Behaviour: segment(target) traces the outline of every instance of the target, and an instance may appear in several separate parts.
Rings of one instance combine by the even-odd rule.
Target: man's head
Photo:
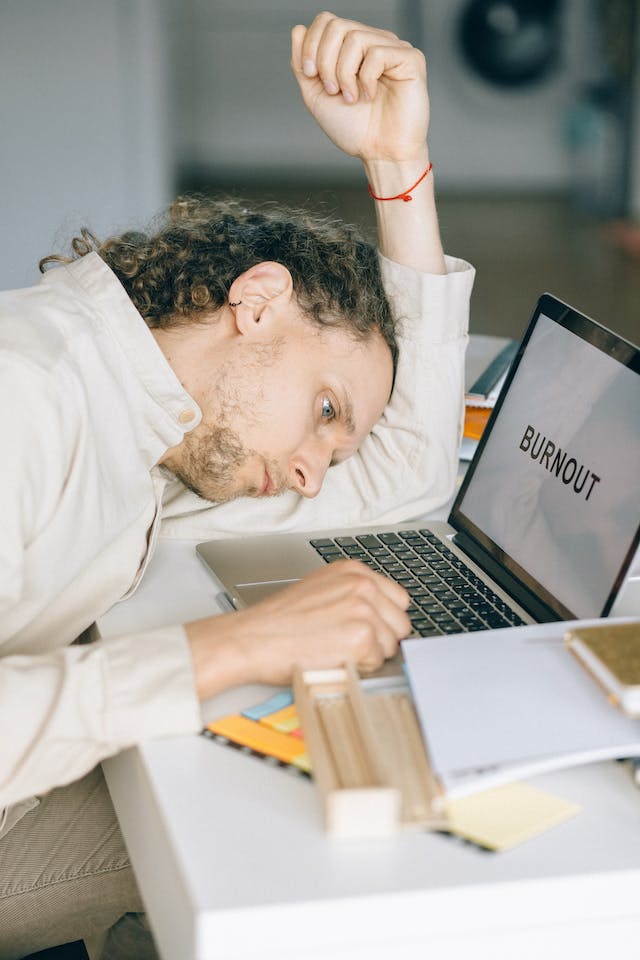
[[[184,199],[173,204],[167,221],[153,234],[127,233],[98,245],[86,231],[72,245],[77,256],[95,248],[122,283],[180,379],[202,409],[203,421],[162,460],[193,490],[208,499],[219,501],[245,496],[275,495],[291,487],[306,496],[316,496],[328,466],[353,454],[381,415],[391,391],[396,351],[394,323],[381,282],[375,250],[348,226],[271,206],[253,213],[237,202]]]

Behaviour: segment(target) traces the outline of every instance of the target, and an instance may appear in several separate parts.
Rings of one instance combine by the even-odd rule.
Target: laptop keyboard
[[[404,586],[412,599],[407,611],[417,635],[445,634],[514,626],[525,622],[452,551],[430,531],[425,529],[365,535],[314,539],[310,543],[327,563],[346,558],[358,559]]]

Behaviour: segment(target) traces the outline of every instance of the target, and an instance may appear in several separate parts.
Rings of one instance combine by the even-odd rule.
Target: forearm
[[[411,193],[412,200],[372,200],[375,206],[379,248],[382,254],[395,262],[428,274],[442,274],[446,272],[435,203],[434,174],[433,168]],[[363,161],[366,176],[374,194],[379,197],[394,197],[410,188],[422,175],[429,166],[429,153],[426,143],[423,150],[414,160],[401,161],[379,160]]]

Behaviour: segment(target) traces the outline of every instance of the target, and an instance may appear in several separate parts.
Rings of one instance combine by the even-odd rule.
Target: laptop
[[[529,623],[640,613],[640,569],[635,569],[640,529],[640,349],[548,293],[540,297],[472,461],[453,504],[448,520],[296,534],[256,536],[199,543],[197,554],[222,585],[221,602],[225,609],[239,609],[254,603],[325,564],[353,556],[402,583],[411,595],[409,613],[415,635],[424,636],[500,628]]]

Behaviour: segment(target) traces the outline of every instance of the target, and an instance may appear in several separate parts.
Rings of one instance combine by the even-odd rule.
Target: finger
[[[341,586],[348,592],[357,588],[363,579],[372,584],[374,588],[404,611],[411,602],[408,593],[402,586],[385,575],[370,568],[367,564],[355,559],[344,559],[332,563],[327,567],[313,574],[314,577],[323,574],[336,578],[336,586]]]
[[[303,73],[303,48],[305,37],[307,33],[307,28],[300,24],[293,27],[291,34],[291,66],[294,73]]]
[[[386,578],[375,574],[370,577],[362,577],[351,587],[350,595],[353,599],[354,609],[362,613],[368,607],[370,621],[376,630],[379,641],[383,647],[386,656],[390,656],[396,651],[399,640],[407,637],[411,631],[410,621],[405,611],[409,598],[405,590]],[[399,594],[403,599],[398,603]]]
[[[372,100],[375,93],[375,85],[379,75],[373,76],[373,83],[369,82],[369,86],[363,83],[362,68],[367,61],[368,51],[380,45],[385,46],[396,46],[399,42],[397,38],[392,35],[384,36],[378,31],[354,29],[348,31],[344,37],[342,45],[339,51],[335,71],[338,85],[346,102],[355,102],[359,97],[361,86],[367,98]],[[380,69],[384,71],[384,60],[380,65]]]
[[[406,610],[410,602],[410,598],[408,593],[405,588],[384,574],[373,570],[367,567],[368,574],[373,578],[377,587],[384,596],[402,610]]]
[[[356,629],[356,633],[360,633],[361,640],[358,644],[356,658],[358,665],[367,669],[376,669],[387,659],[393,656],[398,650],[399,638],[380,614],[377,608],[369,608],[366,613],[362,615],[362,621]]]
[[[315,57],[317,71],[327,93],[331,95],[337,94],[340,90],[336,69],[338,59],[346,32],[349,26],[349,22],[335,18],[326,23],[318,41]]]
[[[404,607],[399,605],[380,591],[371,603],[375,612],[375,619],[379,640],[384,650],[385,657],[391,657],[397,651],[400,640],[405,640],[411,633],[411,622]]]
[[[426,82],[426,61],[421,51],[402,41],[398,41],[394,44],[379,44],[370,46],[366,52],[359,71],[359,80],[368,97],[373,100],[377,91],[377,85],[380,78],[385,76],[392,80],[412,80],[419,79]]]
[[[387,656],[387,651],[393,650],[394,640],[388,627],[366,600],[359,598],[353,598],[350,617],[345,623],[344,643],[341,655],[346,659],[352,660],[360,669],[372,670],[376,669],[383,663]]]
[[[385,623],[390,631],[393,643],[389,649],[385,648],[387,657],[393,655],[397,649],[398,642],[410,636],[412,632],[412,625],[406,610],[399,607],[395,603],[391,602],[385,597],[378,604],[377,609],[379,616]]]
[[[326,26],[333,20],[337,20],[336,16],[326,11],[317,15],[308,29],[304,38],[301,60],[301,67],[305,75],[310,78],[318,76],[317,61],[317,55],[318,47]]]
[[[388,31],[374,29],[355,21],[340,18],[330,15],[328,19],[318,20],[316,33],[314,21],[314,32],[309,40],[309,57],[313,54],[318,75],[322,81],[325,89],[331,95],[337,94],[341,90],[337,72],[337,66],[345,38],[352,33],[359,33],[361,38],[359,61],[362,59],[362,52],[368,44],[379,43],[399,43],[398,38]],[[352,83],[347,87],[348,99],[356,99],[358,94],[357,85]]]

